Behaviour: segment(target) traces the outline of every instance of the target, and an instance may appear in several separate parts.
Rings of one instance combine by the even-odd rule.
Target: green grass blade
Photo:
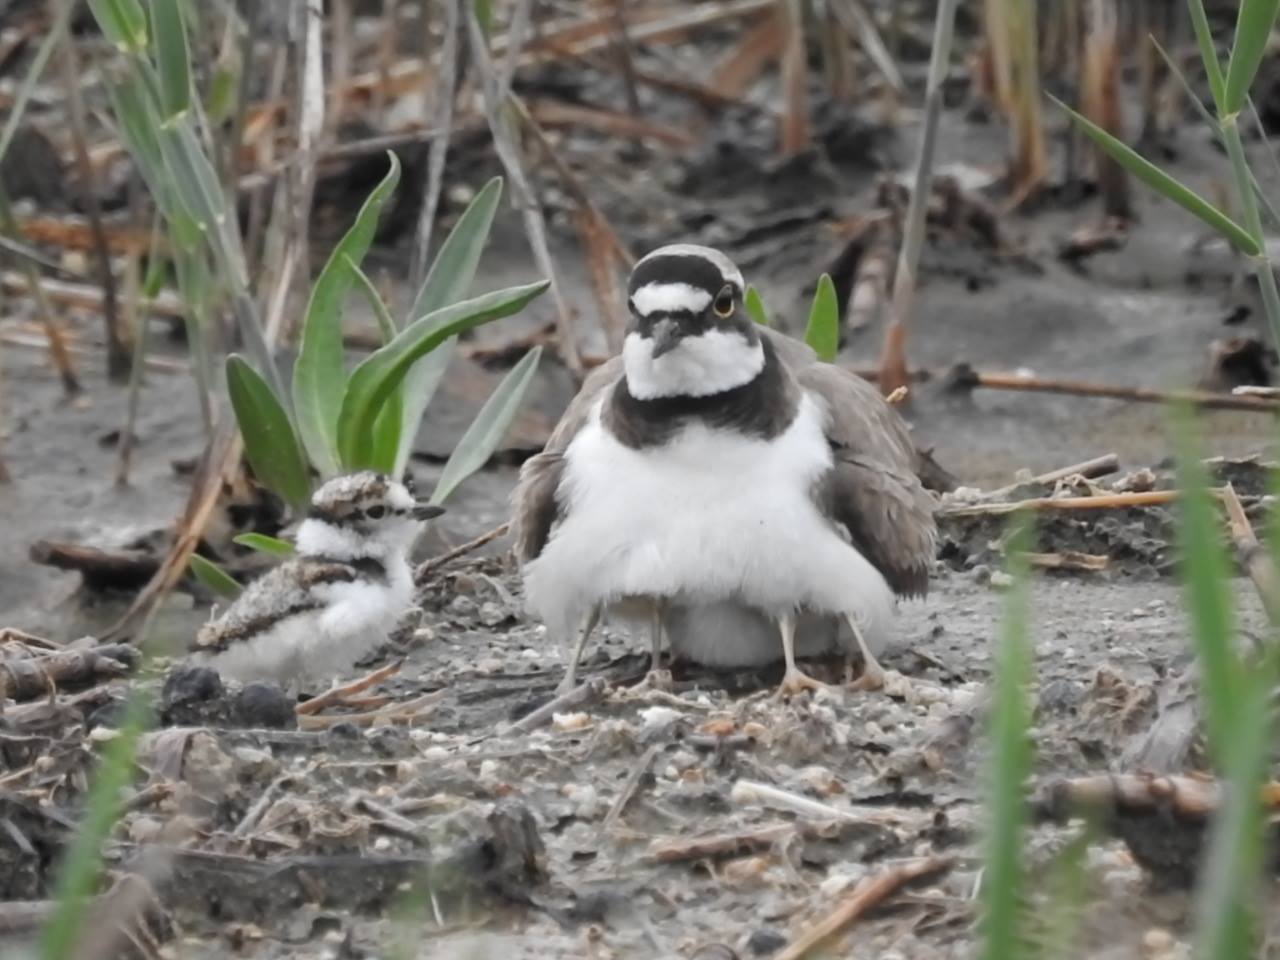
[[[365,296],[375,317],[384,344],[389,343],[398,332],[393,318],[381,294],[371,280],[350,257],[344,254],[344,261],[359,289]]]
[[[291,556],[295,551],[294,545],[285,540],[254,532],[239,535],[233,538],[233,543],[264,553],[276,556]]]
[[[1262,887],[1262,864],[1269,847],[1265,833],[1261,790],[1267,778],[1274,728],[1270,700],[1272,686],[1276,676],[1274,650],[1268,652],[1264,669],[1247,675],[1240,689],[1236,691],[1238,728],[1225,760],[1225,797],[1212,824],[1196,900],[1196,960],[1246,960],[1256,955],[1257,909]]]
[[[311,496],[307,466],[296,436],[283,407],[264,379],[240,355],[232,354],[226,360],[226,378],[232,404],[244,441],[246,455],[259,481],[276,493],[297,510],[305,510]]]
[[[1188,6],[1193,27],[1202,60],[1204,64],[1212,97],[1219,114],[1225,114],[1225,80],[1217,54],[1206,14],[1201,0],[1188,0]]]
[[[1021,861],[1023,837],[1028,817],[1024,790],[1032,765],[1032,749],[1029,737],[1031,714],[1026,690],[1032,674],[1032,650],[1030,640],[1030,580],[1026,553],[1030,539],[1030,519],[1022,515],[1016,519],[1006,547],[1011,578],[994,666],[993,697],[990,718],[990,753],[988,782],[985,866],[982,882],[982,960],[1008,960],[1024,955],[1021,904],[1025,889],[1025,872]]]
[[[1193,642],[1199,659],[1206,728],[1211,757],[1226,757],[1233,739],[1238,736],[1236,706],[1244,678],[1233,649],[1234,617],[1227,585],[1228,562],[1219,534],[1221,524],[1214,504],[1207,491],[1207,472],[1201,460],[1193,420],[1186,412],[1174,420],[1174,440],[1178,463],[1180,521],[1179,526],[1180,565]]]
[[[820,360],[831,363],[835,360],[839,346],[839,312],[835,288],[830,276],[824,273],[819,279],[812,304],[804,337],[805,342],[814,350]]]
[[[476,194],[442,245],[417,293],[410,316],[420,317],[461,300],[469,293],[501,199],[503,184],[502,177],[494,177]],[[413,365],[407,376],[403,393],[402,430],[392,470],[394,476],[401,476],[406,468],[420,424],[454,352],[454,344],[450,341]]]
[[[1240,0],[1234,42],[1229,60],[1221,109],[1224,117],[1239,113],[1243,107],[1265,51],[1280,7],[1280,0]]]
[[[1261,251],[1254,239],[1245,229],[1184,185],[1164,172],[1107,132],[1055,98],[1051,97],[1057,105],[1070,115],[1099,147],[1132,174],[1165,197],[1179,205],[1221,234],[1241,251],[1251,256],[1257,256]]]
[[[220,596],[232,599],[237,598],[242,591],[241,585],[218,565],[202,556],[193,553],[189,559],[188,566],[195,579],[215,593]]]
[[[395,154],[389,152],[390,170],[365,200],[352,225],[334,249],[313,287],[304,318],[299,353],[294,366],[292,393],[300,437],[309,457],[323,476],[329,477],[339,472],[338,441],[338,420],[342,408],[345,377],[341,314],[347,294],[357,278],[350,268],[362,262],[374,238],[380,213],[397,186],[400,176],[400,164]]]
[[[0,162],[4,158],[21,121],[30,98],[54,50],[65,34],[68,18],[75,7],[74,3],[66,2],[58,5],[57,15],[47,31],[9,108],[8,117],[0,134]]]
[[[542,350],[540,346],[528,352],[508,373],[487,400],[448,459],[431,498],[432,503],[443,503],[463,481],[485,465],[509,429],[519,411],[524,396],[535,375]]]
[[[752,286],[748,285],[744,295],[744,307],[754,323],[764,326],[769,326],[769,318],[767,309],[758,291]]]
[[[112,44],[125,53],[140,54],[145,51],[148,41],[147,20],[141,5],[135,0],[89,0],[89,6],[102,32]],[[67,3],[67,7],[74,7],[73,3]]]
[[[398,334],[391,343],[381,348],[356,367],[348,381],[339,421],[338,438],[341,461],[348,470],[369,467],[372,454],[372,433],[375,421],[383,405],[401,383],[414,363],[453,336],[496,319],[516,313],[549,287],[548,280],[501,290],[445,307],[415,321]]]
[[[148,721],[151,707],[144,691],[136,689],[128,703],[116,736],[107,745],[86,799],[85,812],[60,868],[53,915],[44,925],[39,942],[39,960],[65,960],[73,955],[80,944],[84,922],[91,914],[87,902],[99,879],[102,865],[102,849],[113,826],[120,816],[124,790],[135,777],[134,762],[138,741]]]
[[[190,106],[191,84],[189,65],[191,58],[180,0],[150,0],[151,28],[154,39],[155,53],[159,76],[161,103],[167,120],[184,114]]]

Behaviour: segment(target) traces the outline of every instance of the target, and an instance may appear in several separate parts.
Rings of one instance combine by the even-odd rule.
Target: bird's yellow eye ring
[[[733,288],[730,286],[725,286],[717,296],[713,303],[713,310],[718,317],[725,319],[729,317],[733,314],[735,307]]]

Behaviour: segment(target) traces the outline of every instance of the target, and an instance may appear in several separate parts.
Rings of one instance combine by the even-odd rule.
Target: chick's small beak
[[[675,348],[684,335],[678,323],[670,318],[664,318],[655,323],[652,329],[652,338],[653,342],[652,355],[655,359]]]
[[[423,502],[416,503],[412,511],[414,519],[420,521],[424,521],[432,519],[445,513],[445,508]]]

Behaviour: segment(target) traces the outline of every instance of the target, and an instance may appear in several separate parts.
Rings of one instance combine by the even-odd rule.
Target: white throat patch
[[[679,282],[652,282],[639,287],[632,295],[633,308],[639,316],[646,317],[654,313],[681,312],[685,311],[695,314],[701,314],[711,304],[712,296],[704,290],[687,283]]]
[[[653,342],[632,331],[624,341],[623,354],[627,385],[632,396],[642,400],[673,396],[708,396],[740,386],[753,380],[765,366],[762,342],[750,343],[740,332],[712,329],[700,335],[683,338],[674,348],[656,359],[652,356]]]

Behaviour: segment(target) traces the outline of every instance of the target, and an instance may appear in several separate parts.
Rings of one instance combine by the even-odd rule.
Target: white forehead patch
[[[667,283],[654,281],[640,287],[631,295],[635,312],[642,317],[652,314],[679,311],[698,313],[704,312],[714,298],[706,291],[683,282],[671,282]]]

